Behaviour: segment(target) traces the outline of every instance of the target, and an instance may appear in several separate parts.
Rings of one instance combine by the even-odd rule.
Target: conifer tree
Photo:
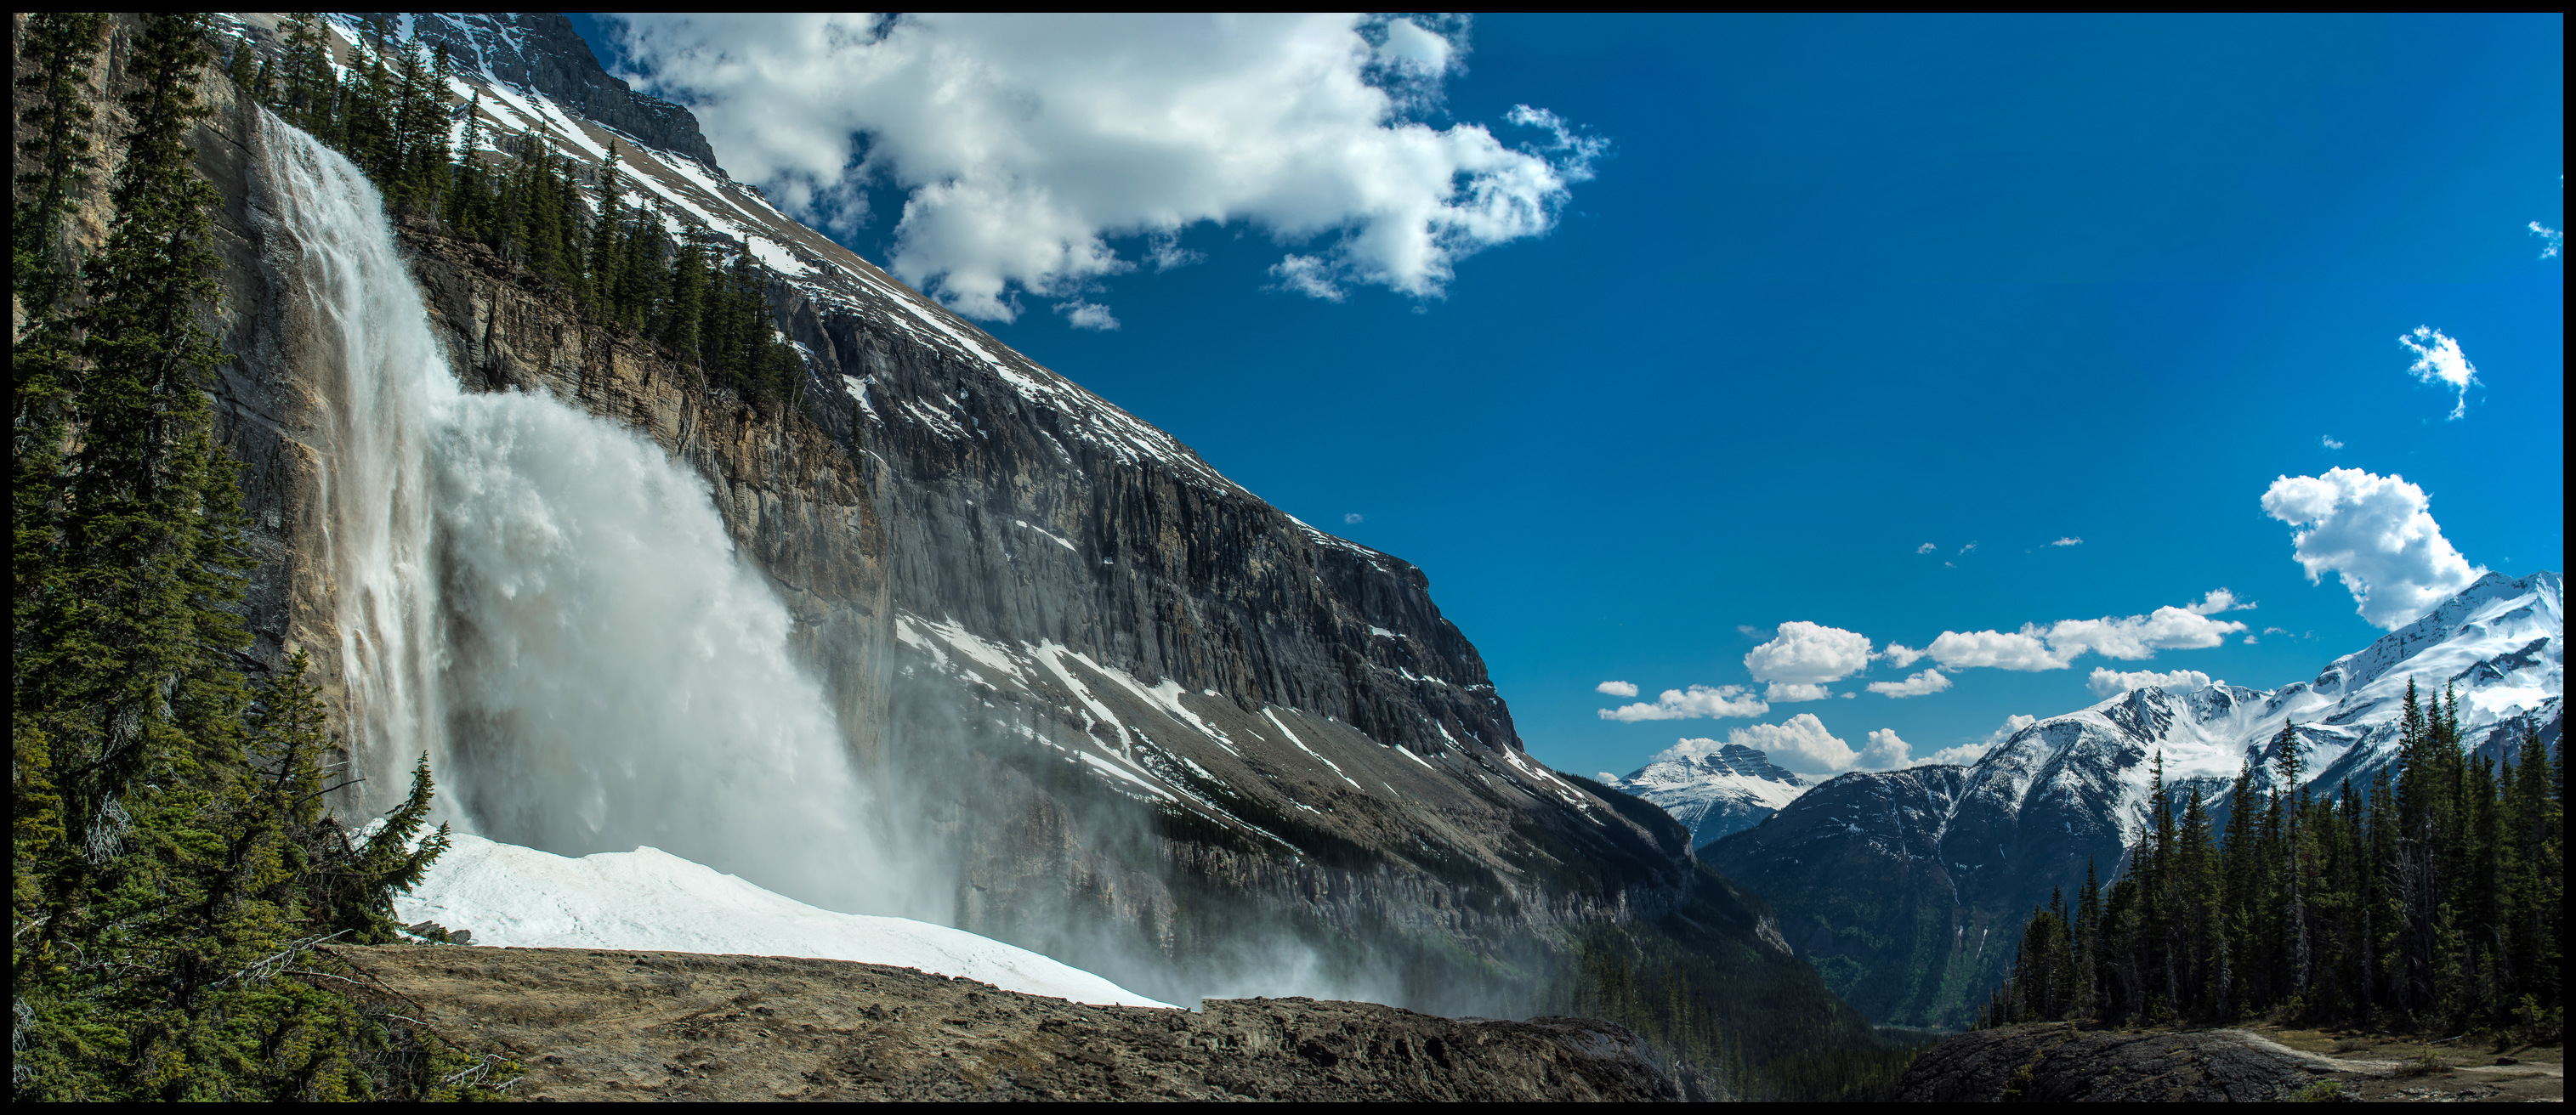
[[[247,634],[233,608],[247,564],[234,470],[215,439],[206,380],[219,355],[198,316],[216,293],[208,213],[214,198],[184,137],[204,111],[196,84],[212,71],[199,16],[146,15],[127,55],[123,155],[107,198],[114,209],[106,240],[84,271],[87,301],[70,318],[81,374],[62,416],[78,444],[45,479],[56,514],[44,524],[42,576],[22,583],[13,619],[13,1095],[20,1100],[318,1099],[454,1095],[471,1062],[430,1035],[392,1030],[383,1016],[297,975],[314,944],[336,937],[369,942],[389,937],[391,892],[417,882],[445,835],[417,839],[432,791],[423,766],[410,799],[364,847],[353,846],[323,810],[326,713],[300,655],[260,686],[245,682]]]

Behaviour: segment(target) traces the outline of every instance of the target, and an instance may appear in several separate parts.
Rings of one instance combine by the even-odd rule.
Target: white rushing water
[[[400,796],[413,758],[428,754],[448,819],[487,838],[568,855],[657,847],[832,910],[897,912],[899,890],[864,832],[870,803],[819,685],[789,654],[790,617],[769,584],[736,553],[705,481],[638,434],[538,393],[467,393],[454,375],[402,259],[379,195],[352,163],[268,116],[254,213],[271,235],[295,324],[313,334],[300,350],[337,365],[315,376],[329,417],[313,435],[323,468],[323,513],[361,772],[378,809]]]

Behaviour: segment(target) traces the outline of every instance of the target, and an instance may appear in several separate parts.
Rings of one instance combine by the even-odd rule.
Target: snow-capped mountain
[[[2273,736],[2294,722],[2314,792],[2333,793],[2348,779],[2357,787],[2397,760],[2398,724],[2409,680],[2427,702],[2447,687],[2457,694],[2468,747],[2500,759],[2531,729],[2557,747],[2563,718],[2563,606],[2560,574],[2544,572],[2520,578],[2489,574],[2410,625],[2328,665],[2314,680],[2265,691],[2223,684],[2187,691],[2148,687],[2023,727],[1972,766],[1842,775],[1795,798],[1772,817],[1705,850],[1707,860],[1773,902],[1791,942],[1855,1005],[1882,1023],[1953,1025],[1963,1022],[2009,962],[2021,920],[2054,889],[2081,886],[2088,864],[2111,876],[2144,817],[2158,754],[2168,783],[2217,807],[2247,762],[2268,790]]]
[[[1685,740],[1653,757],[1642,768],[1622,778],[1602,772],[1602,782],[1660,806],[1691,830],[1695,848],[1758,824],[1815,784],[1769,761],[1766,751],[1704,739]]]

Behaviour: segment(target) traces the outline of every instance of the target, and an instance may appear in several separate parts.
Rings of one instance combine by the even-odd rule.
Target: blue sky
[[[2465,564],[2515,574],[2563,567],[2563,271],[2529,223],[2562,229],[2563,19],[2550,15],[2465,18],[1580,18],[1503,16],[1369,33],[1409,118],[1437,131],[1474,125],[1560,170],[1540,231],[1494,233],[1445,259],[1446,275],[1385,278],[1341,233],[1283,234],[1302,198],[1211,201],[1231,218],[1095,224],[1114,262],[1001,282],[996,336],[1187,442],[1227,475],[1302,519],[1419,564],[1444,612],[1478,645],[1534,756],[1567,770],[1627,772],[1663,746],[1809,715],[1857,752],[1872,731],[1895,731],[1916,758],[1984,739],[2011,714],[2051,715],[2094,703],[2090,670],[2191,670],[2263,688],[2301,679],[2380,634],[2332,571],[2313,585],[2264,497],[2276,480],[2346,468],[2409,481]],[[2065,669],[1946,668],[1947,690],[1899,700],[1863,689],[1935,667],[1883,658],[1826,683],[1838,696],[1720,719],[1604,720],[1597,684],[1755,686],[1745,655],[1794,620],[1922,649],[1942,635],[2153,613],[2223,588],[2256,606],[2204,617],[2248,625],[2216,647],[2160,649],[2145,659],[2069,653]],[[633,38],[583,19],[603,59],[695,100],[727,168],[805,200],[747,121],[813,108],[685,66],[688,25]],[[890,156],[866,177],[805,180],[814,222],[871,260],[967,258],[901,217],[929,176]],[[2452,339],[2476,373],[2466,393],[2420,379],[2400,338],[2421,325]],[[1282,259],[1339,259],[1338,302],[1297,292]],[[1545,110],[1603,148],[1588,167],[1547,129],[1509,123],[1519,105]],[[1040,68],[1032,98],[1092,96],[1080,72]],[[1156,197],[1155,165],[1124,161],[1124,197]],[[958,262],[940,287],[955,305],[977,298]],[[1061,158],[1018,169],[1040,187],[1055,170]],[[1399,57],[1409,33],[1442,40]]]

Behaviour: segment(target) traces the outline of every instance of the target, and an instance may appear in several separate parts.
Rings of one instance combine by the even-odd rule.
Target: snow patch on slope
[[[976,980],[1007,990],[1101,1005],[1170,1007],[1050,958],[965,931],[901,918],[843,914],[807,905],[652,847],[573,858],[459,834],[417,888],[396,900],[396,913],[406,922],[425,920],[472,931],[478,945],[538,948],[580,948],[819,958],[878,964]]]

